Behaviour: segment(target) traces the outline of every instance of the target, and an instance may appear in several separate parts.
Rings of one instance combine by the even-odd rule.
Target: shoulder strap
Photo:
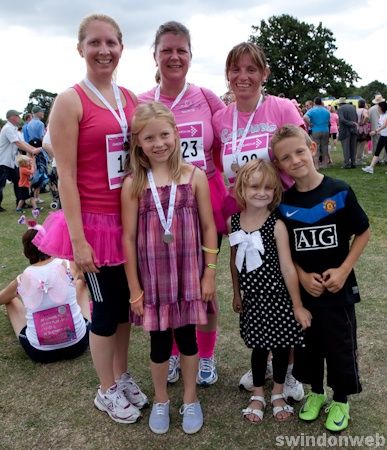
[[[197,168],[197,166],[192,166],[194,167],[190,176],[189,180],[189,184],[192,184],[192,180],[195,172]]]

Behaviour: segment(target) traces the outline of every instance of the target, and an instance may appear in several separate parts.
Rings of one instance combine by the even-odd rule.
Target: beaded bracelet
[[[218,254],[219,252],[219,248],[215,249],[211,249],[202,245],[201,247],[203,251],[211,254]]]
[[[144,291],[142,291],[140,295],[134,300],[129,299],[129,303],[132,304],[136,303],[143,297],[144,293]]]
[[[217,265],[216,264],[208,263],[206,266],[211,269],[217,270],[215,269],[217,269]]]

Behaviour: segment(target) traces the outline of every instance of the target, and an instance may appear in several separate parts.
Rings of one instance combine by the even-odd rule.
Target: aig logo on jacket
[[[330,225],[296,228],[293,230],[294,234],[296,251],[300,251],[323,250],[333,248],[338,246],[338,243],[336,229],[336,224],[330,224]]]

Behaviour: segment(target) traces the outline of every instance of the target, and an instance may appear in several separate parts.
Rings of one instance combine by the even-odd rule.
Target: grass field
[[[249,393],[239,391],[237,387],[239,377],[249,368],[249,353],[239,336],[238,318],[231,308],[231,286],[228,265],[228,244],[224,239],[217,278],[220,309],[219,339],[216,353],[220,380],[213,387],[198,390],[205,415],[205,425],[197,435],[187,436],[182,432],[178,412],[182,395],[181,381],[170,388],[172,419],[170,432],[162,436],[155,436],[147,426],[149,410],[145,411],[144,418],[138,423],[130,426],[117,424],[92,406],[98,383],[89,352],[75,361],[45,365],[35,364],[26,357],[14,334],[6,316],[5,307],[0,308],[0,449],[39,449],[43,450],[82,449],[104,450],[117,449],[273,449],[283,442],[281,436],[321,435],[326,431],[323,425],[325,413],[313,424],[300,423],[296,418],[280,425],[271,417],[271,408],[267,408],[263,423],[257,426],[242,421],[241,411],[248,403]],[[378,433],[387,438],[386,399],[387,394],[386,383],[387,363],[386,359],[387,265],[387,203],[386,199],[387,183],[386,166],[378,166],[373,176],[362,173],[360,169],[340,170],[341,151],[333,153],[336,164],[324,172],[329,175],[346,180],[350,183],[370,218],[372,233],[371,241],[357,266],[357,274],[363,301],[357,306],[359,357],[363,392],[351,398],[351,423],[342,436],[370,436]],[[0,214],[0,289],[24,269],[27,263],[21,252],[20,238],[25,229],[17,224],[12,188],[7,185],[3,205],[8,211]],[[145,392],[152,398],[152,387],[149,370],[149,337],[138,328],[132,332],[129,367]],[[49,204],[49,194],[44,194],[45,205]],[[295,444],[284,448],[302,448]],[[356,448],[370,448],[364,444]]]

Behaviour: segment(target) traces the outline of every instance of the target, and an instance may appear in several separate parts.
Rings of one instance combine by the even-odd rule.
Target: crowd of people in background
[[[11,311],[15,332],[29,357],[46,362],[79,356],[90,341],[91,358],[100,384],[93,404],[116,422],[127,424],[137,422],[149,401],[132,376],[137,367],[127,368],[131,325],[141,325],[150,335],[150,362],[154,393],[148,426],[156,435],[169,431],[171,408],[167,385],[183,377],[184,385],[181,412],[183,432],[193,435],[203,427],[204,417],[196,386],[210,386],[218,381],[216,354],[219,309],[217,303],[215,276],[223,235],[230,235],[233,309],[240,315],[240,333],[251,354],[251,369],[240,379],[240,385],[253,393],[242,415],[250,423],[261,423],[265,410],[264,385],[267,374],[274,380],[270,401],[274,418],[281,423],[295,415],[290,402],[304,399],[303,381],[312,385],[298,416],[307,423],[317,418],[327,400],[324,384],[324,358],[327,362],[328,384],[334,390],[325,425],[329,431],[344,431],[349,421],[348,395],[361,392],[356,355],[356,321],[354,306],[360,299],[353,267],[369,239],[368,219],[349,186],[326,175],[325,171],[332,163],[332,152],[342,143],[344,170],[363,166],[370,151],[374,157],[362,171],[372,174],[384,148],[387,162],[387,101],[378,93],[369,111],[363,99],[356,106],[342,96],[332,106],[318,96],[303,103],[264,90],[270,71],[264,51],[253,43],[243,42],[230,49],[225,65],[228,92],[220,99],[211,91],[186,81],[192,57],[190,32],[184,25],[173,21],[162,24],[156,31],[153,56],[157,67],[156,86],[138,95],[116,84],[114,75],[123,52],[122,32],[114,19],[97,13],[84,19],[79,26],[77,51],[86,63],[86,77],[56,97],[50,117],[50,132],[46,133],[43,109],[34,105],[21,128],[21,113],[10,109],[0,136],[0,208],[7,179],[13,183],[17,211],[23,223],[25,202],[31,202],[35,219],[40,213],[41,193],[49,179],[48,162],[54,154],[62,209],[49,215],[42,226],[32,223],[23,244],[31,265],[0,294],[0,301]],[[56,320],[61,311],[67,311],[53,338],[44,327],[48,310],[53,312],[50,320]],[[55,305],[48,297],[58,283],[67,288]],[[85,285],[91,297],[92,313],[85,311]],[[51,358],[42,359],[42,351],[51,351]],[[321,233],[327,233],[334,244],[329,245]],[[46,289],[35,283],[40,276]],[[83,289],[76,296],[77,281]],[[343,342],[340,354],[335,343]],[[330,335],[322,345],[320,337]],[[51,267],[59,276],[50,276]]]

